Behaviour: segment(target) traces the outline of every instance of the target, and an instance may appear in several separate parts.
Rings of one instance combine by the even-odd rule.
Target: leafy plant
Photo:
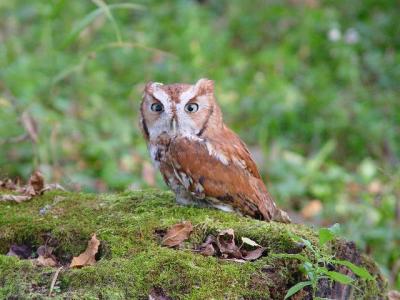
[[[290,288],[284,298],[287,299],[307,286],[311,286],[314,298],[319,299],[316,295],[318,283],[321,279],[329,279],[346,285],[353,284],[354,279],[342,273],[332,270],[332,266],[337,265],[342,265],[347,267],[355,274],[361,278],[368,280],[373,280],[372,276],[364,267],[360,267],[348,261],[335,259],[334,257],[323,255],[319,248],[312,245],[310,241],[295,235],[291,234],[292,238],[297,242],[302,243],[313,255],[316,261],[310,261],[307,257],[300,254],[295,254],[283,255],[286,257],[291,257],[299,260],[303,263],[301,269],[308,279],[307,281],[300,282]],[[328,228],[319,228],[319,244],[321,247],[334,239],[338,233],[340,228],[339,224],[335,224]]]

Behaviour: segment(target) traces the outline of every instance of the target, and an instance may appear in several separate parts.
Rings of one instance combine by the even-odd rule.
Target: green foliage
[[[360,277],[368,280],[372,280],[374,278],[368,272],[365,268],[360,268],[362,267],[357,266],[352,263],[348,261],[340,260],[333,260],[334,263],[337,264],[343,265],[347,267],[353,272]]]
[[[294,295],[296,293],[303,289],[303,288],[312,284],[312,282],[310,281],[306,281],[304,282],[300,282],[295,285],[288,290],[287,294],[286,294],[284,299],[287,299]]]
[[[316,295],[318,284],[321,279],[328,278],[332,280],[346,285],[354,283],[354,279],[346,275],[336,271],[329,270],[328,266],[335,264],[345,266],[361,278],[367,280],[374,280],[371,274],[363,267],[359,267],[348,261],[342,260],[337,260],[332,256],[328,256],[321,251],[321,249],[313,246],[311,242],[303,238],[293,234],[292,237],[295,241],[300,242],[312,253],[314,257],[308,257],[298,254],[292,256],[295,259],[302,261],[302,271],[306,274],[308,281],[299,282],[288,290],[287,294],[285,296],[285,300],[307,286],[311,286],[314,292],[313,297],[317,299]],[[319,245],[322,247],[329,242],[333,241],[338,233],[340,228],[339,224],[335,224],[329,228],[319,228]],[[285,257],[291,257],[286,254]]]
[[[394,274],[396,262],[400,260],[400,229],[396,212],[400,189],[400,88],[400,32],[396,0],[372,1],[274,1],[254,0],[251,5],[242,0],[174,1],[143,0],[131,1],[70,1],[66,0],[40,1],[9,0],[0,2],[0,176],[28,178],[33,168],[40,168],[49,179],[59,182],[71,189],[80,189],[92,191],[119,190],[150,185],[144,175],[148,161],[147,150],[137,126],[138,107],[144,83],[149,80],[164,82],[193,82],[202,76],[215,79],[217,98],[223,109],[226,122],[250,145],[271,191],[281,206],[292,211],[300,211],[311,199],[318,199],[324,208],[309,221],[316,223],[343,223],[343,233],[373,255],[387,275]],[[34,144],[27,140],[16,142],[26,133],[20,117],[27,110],[38,123],[38,143]],[[393,275],[391,282],[400,289],[400,275]],[[157,174],[156,184],[163,188],[161,177]]]
[[[325,245],[328,242],[332,241],[335,237],[335,235],[339,233],[340,227],[338,223],[335,224],[329,228],[320,228],[319,231],[319,242],[321,246]]]

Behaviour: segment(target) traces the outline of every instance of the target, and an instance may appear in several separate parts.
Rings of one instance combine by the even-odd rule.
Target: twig
[[[58,278],[60,272],[63,268],[63,266],[62,266],[58,268],[55,273],[52,279],[52,280],[49,293],[49,297],[51,297],[52,292],[54,288],[56,282]]]

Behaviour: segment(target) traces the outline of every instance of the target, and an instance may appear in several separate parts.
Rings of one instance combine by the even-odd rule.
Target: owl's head
[[[214,85],[213,81],[206,79],[200,79],[194,85],[186,84],[173,84],[165,85],[161,83],[150,82],[146,85],[140,109],[141,118],[140,125],[146,140],[153,140],[162,134],[166,134],[170,136],[180,135],[195,136],[201,137],[207,131],[214,129],[219,126],[223,126],[221,112],[215,100],[214,91]]]

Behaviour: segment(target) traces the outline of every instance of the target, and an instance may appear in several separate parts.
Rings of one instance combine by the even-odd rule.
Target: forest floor
[[[318,232],[311,228],[297,224],[269,223],[211,209],[178,206],[171,192],[148,190],[111,194],[89,194],[52,191],[22,203],[0,202],[0,299],[47,298],[51,289],[51,297],[73,299],[148,299],[150,294],[155,299],[283,299],[289,289],[298,283],[307,281],[303,265],[308,262],[313,270],[333,258],[346,259],[366,268],[374,278],[369,280],[355,275],[346,268],[333,265],[327,267],[352,277],[353,283],[345,286],[329,280],[323,275],[318,281],[318,287],[314,295],[322,296],[331,295],[361,299],[383,298],[386,291],[386,283],[374,262],[356,250],[353,243],[337,238],[321,246]],[[225,229],[233,229],[235,233],[234,243],[243,247],[264,247],[263,255],[252,261],[225,259],[220,255],[210,256],[201,255],[196,251],[209,235],[216,236]],[[163,246],[163,238],[170,227],[183,221],[191,222],[193,229],[187,239],[174,248]],[[100,242],[94,264],[80,268],[69,268],[70,260],[84,251],[94,232]],[[37,258],[41,245],[54,249],[51,255],[56,262],[53,267],[40,265]],[[309,285],[294,295],[292,299],[311,299],[313,291]],[[12,249],[17,250],[28,249],[28,260],[6,255]]]

